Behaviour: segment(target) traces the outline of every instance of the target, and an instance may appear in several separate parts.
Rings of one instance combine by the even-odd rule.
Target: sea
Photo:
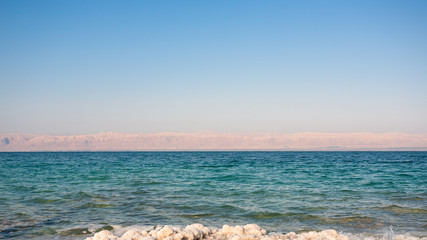
[[[200,152],[40,152],[0,153],[0,239],[84,239],[103,229],[118,233],[134,227],[181,226],[198,223],[211,227],[221,228],[224,224],[233,225],[256,224],[271,233],[305,232],[332,229],[357,239],[393,239],[393,234],[419,238],[427,237],[427,152],[238,152],[204,151]]]

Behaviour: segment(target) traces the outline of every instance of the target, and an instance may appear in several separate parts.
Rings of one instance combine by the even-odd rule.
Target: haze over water
[[[220,227],[224,224],[241,225],[254,222],[269,231],[282,232],[333,229],[348,234],[373,234],[383,238],[391,225],[395,234],[407,234],[411,236],[426,237],[427,201],[427,152],[81,152],[51,153],[0,153],[0,237],[19,239],[83,239],[94,234],[90,232],[102,228],[120,232],[123,228],[131,226],[150,227],[161,225],[183,226],[194,223],[201,223],[207,226]]]

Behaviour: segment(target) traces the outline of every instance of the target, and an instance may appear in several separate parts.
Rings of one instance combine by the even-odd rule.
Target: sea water
[[[417,237],[427,237],[427,152],[39,152],[35,153],[0,153],[0,239],[84,239],[103,229],[120,234],[131,228],[154,228],[159,225],[184,226],[195,223],[221,228],[224,224],[235,225],[256,224],[270,232],[282,233],[332,229],[350,236],[361,238],[381,237],[391,239],[394,234]]]

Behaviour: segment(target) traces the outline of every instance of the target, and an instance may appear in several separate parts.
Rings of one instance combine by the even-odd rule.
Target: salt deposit
[[[85,239],[88,240],[351,240],[366,239],[364,238],[360,238],[354,235],[349,235],[349,237],[334,230],[313,231],[297,234],[293,232],[285,234],[273,233],[269,234],[262,228],[255,224],[250,224],[243,226],[234,226],[224,225],[221,229],[204,227],[202,224],[193,224],[185,227],[185,228],[166,226],[160,228],[148,230],[129,230],[120,237],[116,236],[111,232],[106,230],[97,233],[92,237]],[[413,237],[407,238],[403,235],[396,235],[389,239],[404,240],[427,240],[427,238],[419,238]],[[375,240],[379,238],[371,238]]]

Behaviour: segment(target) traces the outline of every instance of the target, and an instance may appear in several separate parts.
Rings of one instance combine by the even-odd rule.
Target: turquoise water
[[[81,152],[67,153],[0,153],[0,238],[30,239],[84,239],[97,230],[123,228],[128,226],[185,225],[196,223],[218,227],[227,224],[231,225],[255,223],[269,231],[282,232],[333,229],[347,233],[383,234],[391,225],[395,233],[422,237],[427,235],[427,152]]]

